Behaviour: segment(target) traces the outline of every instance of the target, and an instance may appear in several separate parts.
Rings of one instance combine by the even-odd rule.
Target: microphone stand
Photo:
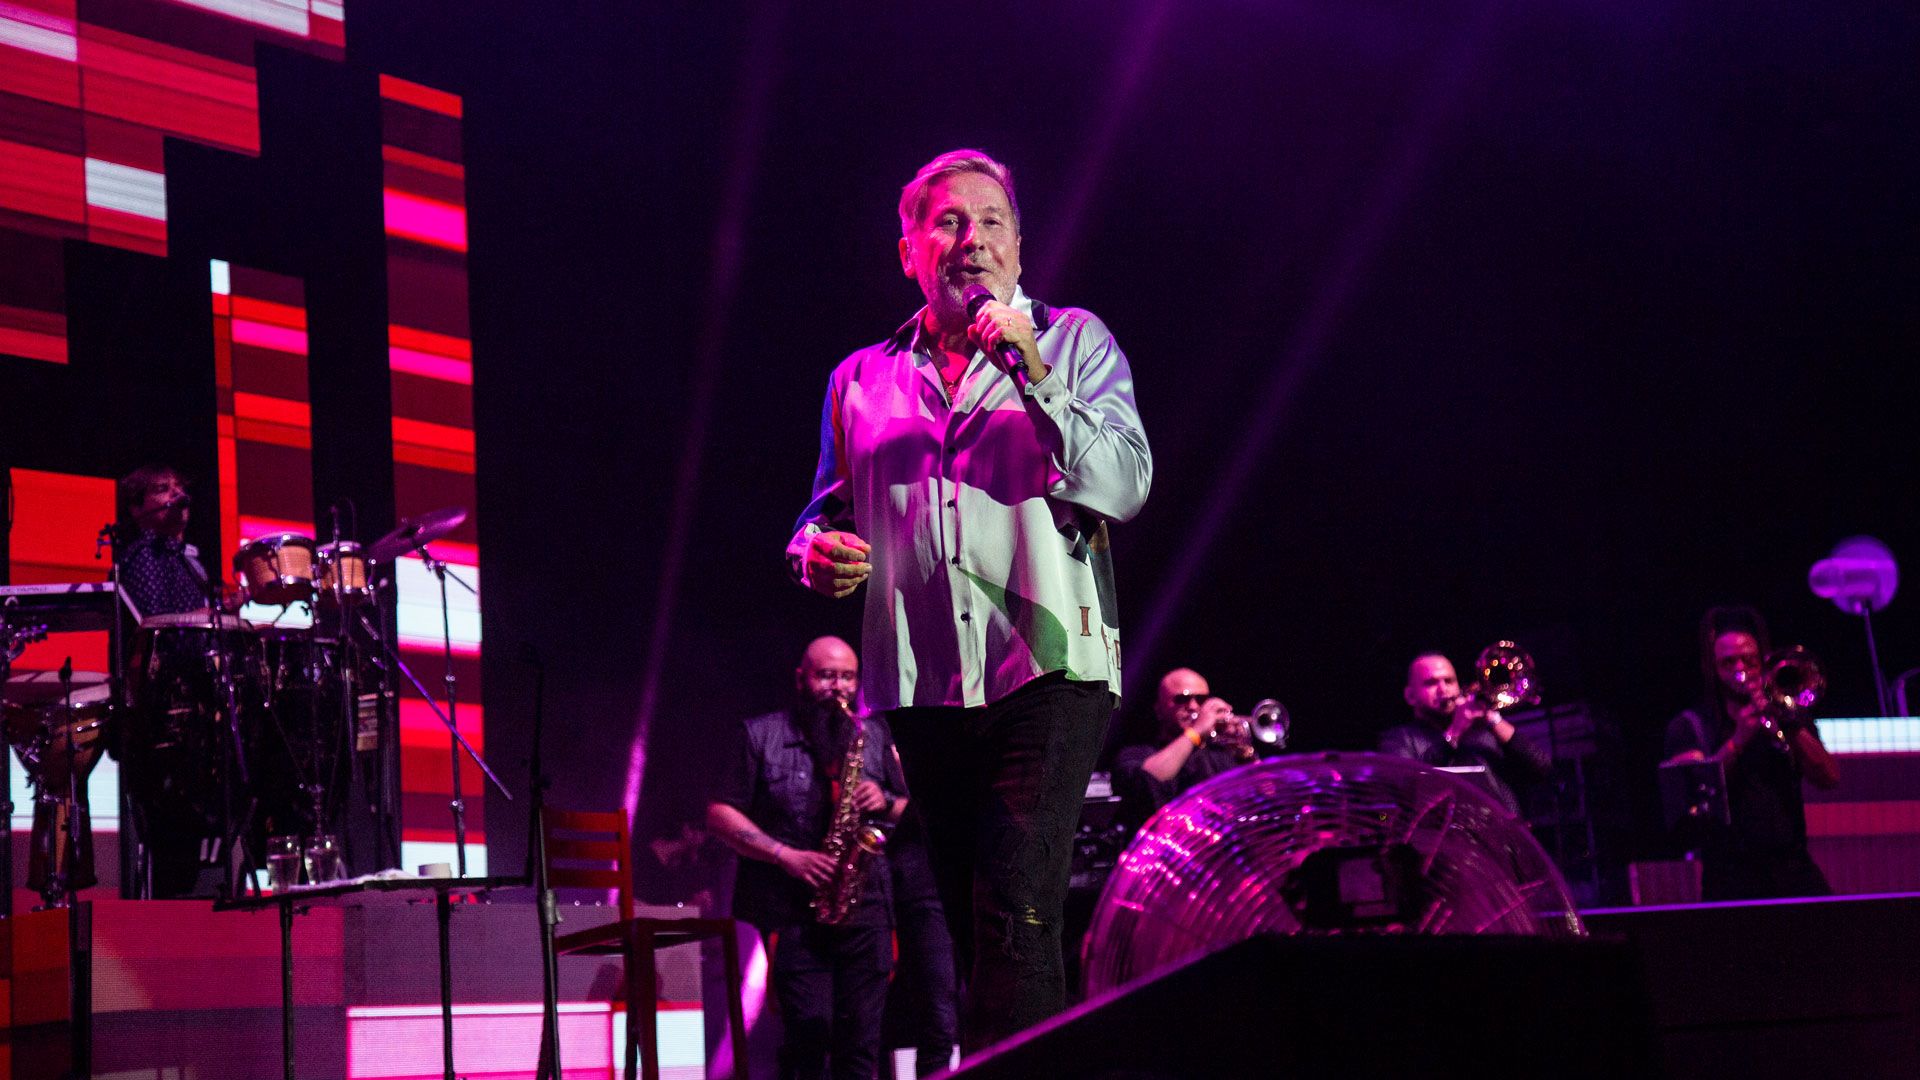
[[[534,668],[535,676],[532,750],[530,768],[531,805],[526,875],[536,891],[543,975],[543,1001],[541,1047],[535,1080],[561,1080],[558,1028],[558,988],[555,934],[559,919],[556,898],[548,878],[547,855],[544,827],[545,796],[550,782],[545,774],[543,752],[545,667],[538,653],[530,643],[523,647],[522,660]]]
[[[447,709],[444,719],[453,735],[449,750],[452,768],[452,797],[450,805],[454,826],[457,877],[467,877],[465,809],[460,763],[460,747],[466,744],[459,734],[457,723],[457,683],[451,646],[450,617],[447,582],[450,578],[477,598],[477,590],[451,571],[446,562],[433,556],[424,543],[415,541],[414,550],[426,566],[438,578],[442,614],[445,667],[444,679]]]
[[[511,801],[513,796],[481,756],[459,732],[447,712],[443,711],[422,682],[402,660],[393,645],[382,636],[367,619],[364,612],[356,612],[356,618],[363,630],[380,649],[391,665],[400,672],[422,697],[434,714],[449,730],[450,736],[457,748],[464,750],[480,768],[484,775],[503,796]]]

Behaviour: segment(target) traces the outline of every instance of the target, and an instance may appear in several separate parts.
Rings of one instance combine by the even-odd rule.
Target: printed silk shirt
[[[1003,697],[1038,675],[1054,671],[1120,691],[1120,654],[1106,521],[1127,521],[1139,511],[1150,489],[1151,455],[1136,408],[1129,363],[1101,321],[1084,309],[1050,309],[1017,291],[1012,305],[1032,317],[1048,377],[1024,389],[977,349],[950,404],[918,314],[886,341],[851,354],[831,374],[823,410],[820,454],[812,496],[787,550],[796,575],[811,535],[836,529],[852,532],[872,544],[872,575],[865,586],[863,680],[866,704],[877,711],[906,706],[980,706]]]
[[[208,605],[207,575],[198,559],[198,549],[181,538],[168,538],[143,530],[121,555],[120,581],[141,618],[182,613],[204,608]]]

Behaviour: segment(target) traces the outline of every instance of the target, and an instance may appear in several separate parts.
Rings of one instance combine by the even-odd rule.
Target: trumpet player
[[[1767,626],[1758,612],[1745,606],[1709,609],[1700,626],[1700,658],[1703,684],[1702,703],[1675,716],[1666,729],[1665,756],[1668,763],[1717,760],[1724,766],[1731,824],[1690,838],[1702,863],[1702,893],[1706,900],[1753,899],[1827,894],[1831,889],[1808,850],[1802,779],[1826,789],[1839,784],[1838,766],[1805,710],[1782,709],[1765,701],[1766,667],[1763,658],[1769,656]]]
[[[761,932],[769,959],[769,976],[785,1034],[778,1056],[781,1077],[833,1077],[837,1080],[872,1080],[878,1069],[882,1014],[893,963],[893,914],[889,870],[884,853],[872,855],[860,882],[857,900],[842,921],[829,926],[816,919],[810,903],[835,872],[835,861],[821,850],[839,799],[845,796],[872,821],[889,827],[898,822],[907,805],[906,789],[887,724],[880,716],[866,717],[859,780],[848,793],[837,789],[853,740],[851,713],[859,685],[859,661],[852,647],[838,637],[821,637],[807,646],[794,673],[794,697],[787,708],[745,721],[707,813],[709,829],[739,855],[732,913]]]
[[[1181,668],[1168,672],[1159,682],[1154,707],[1156,742],[1123,747],[1116,756],[1112,777],[1114,788],[1122,800],[1120,818],[1131,827],[1137,827],[1162,806],[1195,785],[1244,763],[1233,750],[1213,737],[1221,724],[1232,716],[1231,706],[1222,698],[1212,695],[1207,680],[1193,669]]]
[[[1413,714],[1411,720],[1384,731],[1377,746],[1381,753],[1409,758],[1438,767],[1485,767],[1478,778],[1501,804],[1516,814],[1521,813],[1514,787],[1538,781],[1548,774],[1551,763],[1548,755],[1514,727],[1498,711],[1472,695],[1463,695],[1454,665],[1444,654],[1426,653],[1415,657],[1409,664],[1403,698]]]

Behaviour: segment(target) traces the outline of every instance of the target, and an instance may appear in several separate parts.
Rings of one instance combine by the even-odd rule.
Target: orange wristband
[[[1193,729],[1186,729],[1183,733],[1195,748],[1201,747],[1203,743],[1203,737]]]

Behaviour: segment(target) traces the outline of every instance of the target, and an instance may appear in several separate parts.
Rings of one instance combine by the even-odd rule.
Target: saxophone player
[[[906,810],[906,790],[887,724],[875,715],[856,726],[852,710],[858,687],[859,661],[852,647],[837,637],[822,637],[809,644],[795,669],[793,697],[787,708],[743,722],[707,812],[709,828],[739,855],[732,914],[760,931],[768,953],[770,980],[785,1034],[778,1055],[780,1076],[871,1080],[877,1073],[883,1008],[893,964],[893,909],[885,852],[869,856],[856,883],[853,903],[830,925],[816,916],[814,900],[835,881],[837,861],[826,852],[829,830],[844,806],[858,812],[864,824],[891,828]],[[848,770],[857,730],[865,735],[859,742],[859,780],[843,791],[838,779]]]

